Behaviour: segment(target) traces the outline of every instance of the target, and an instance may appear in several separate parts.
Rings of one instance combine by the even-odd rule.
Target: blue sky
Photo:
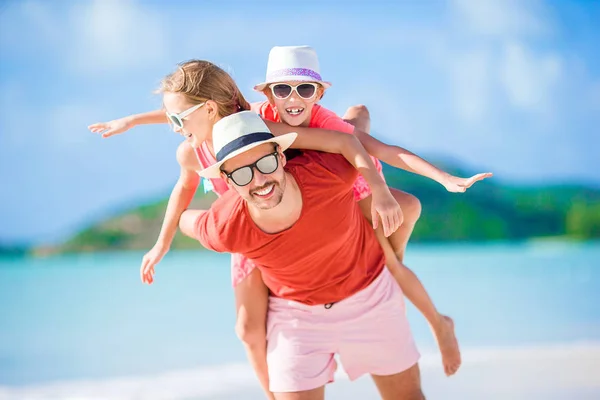
[[[162,99],[151,92],[176,63],[191,58],[209,59],[228,69],[251,102],[263,99],[250,88],[263,79],[269,49],[275,45],[309,44],[318,49],[323,77],[334,84],[321,103],[341,114],[349,105],[361,103],[370,107],[374,136],[424,155],[444,155],[474,170],[492,170],[500,182],[511,184],[584,182],[600,185],[600,51],[600,3],[591,1],[562,2],[463,0],[444,2],[354,2],[329,4],[307,1],[299,3],[266,2],[176,2],[111,0],[83,1],[9,1],[0,4],[0,151],[0,242],[40,241],[57,240],[119,208],[163,196],[176,181],[178,170],[174,154],[180,138],[165,127],[140,127],[120,137],[103,140],[85,130],[88,124],[158,107]]]

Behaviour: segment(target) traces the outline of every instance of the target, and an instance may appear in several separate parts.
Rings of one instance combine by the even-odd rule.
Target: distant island
[[[498,240],[521,240],[544,237],[560,237],[582,240],[600,238],[600,190],[582,186],[511,187],[498,184],[493,178],[477,184],[465,193],[448,193],[441,185],[422,177],[384,165],[384,172],[389,185],[416,195],[422,201],[423,211],[412,237],[413,242],[448,242],[453,241],[476,242]],[[146,250],[152,247],[160,229],[168,197],[163,200],[141,206],[92,225],[58,246],[34,248],[29,251],[35,254],[45,254],[115,250]],[[200,249],[199,243],[178,233],[171,249]],[[217,197],[212,193],[206,194],[200,189],[191,207],[206,207]],[[443,166],[447,170],[459,176],[470,176],[471,174],[453,167]],[[11,250],[19,254],[26,250],[20,248]]]

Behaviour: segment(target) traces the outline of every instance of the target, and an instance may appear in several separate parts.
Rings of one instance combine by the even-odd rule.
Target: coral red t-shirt
[[[340,155],[308,151],[289,161],[285,168],[296,180],[302,193],[302,212],[297,222],[290,228],[276,234],[268,234],[259,229],[250,216],[247,203],[233,190],[227,192],[212,204],[211,209],[199,216],[195,226],[195,237],[207,248],[219,252],[239,253],[254,261],[262,273],[262,278],[274,296],[296,301],[311,305],[337,302],[368,286],[382,271],[384,264],[384,255],[372,228],[362,214],[353,197],[352,186],[358,172]]]
[[[354,131],[354,126],[345,121],[332,111],[325,108],[316,103],[312,109],[311,118],[309,124],[309,128],[319,128],[352,134]],[[251,104],[251,110],[261,115],[264,119],[276,122],[281,122],[280,116],[277,110],[267,101]]]

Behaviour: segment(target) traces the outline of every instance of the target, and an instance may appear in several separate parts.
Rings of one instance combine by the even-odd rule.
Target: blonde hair
[[[243,110],[250,110],[250,105],[243,96],[232,77],[220,67],[208,61],[200,60],[191,60],[178,64],[177,70],[163,78],[157,91],[159,93],[170,92],[183,94],[191,104],[198,104],[208,100],[212,100],[216,103],[218,108],[217,112],[220,117],[225,117]]]

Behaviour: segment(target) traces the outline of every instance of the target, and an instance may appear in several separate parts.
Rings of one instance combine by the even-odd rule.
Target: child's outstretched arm
[[[154,268],[161,260],[168,251],[176,233],[181,215],[187,208],[191,202],[196,192],[200,180],[198,175],[192,166],[194,160],[191,146],[186,142],[182,142],[177,151],[177,158],[181,168],[180,176],[171,193],[166,210],[162,226],[156,243],[153,247],[143,258],[140,273],[142,282],[149,284],[153,283]]]
[[[293,148],[300,149],[314,150],[343,155],[361,174],[371,189],[373,198],[371,211],[372,215],[373,227],[377,229],[379,217],[381,218],[385,235],[389,236],[398,229],[403,219],[401,210],[398,204],[391,194],[387,185],[379,174],[368,153],[355,136],[340,132],[315,128],[293,127],[284,124],[264,121],[275,136],[295,131],[298,135],[292,146]]]
[[[122,133],[138,125],[149,124],[155,124],[168,123],[168,120],[163,109],[153,111],[139,114],[131,115],[103,123],[95,123],[87,127],[92,133],[100,133],[104,139],[105,138]]]
[[[491,172],[477,174],[469,178],[462,178],[454,176],[436,167],[422,158],[411,152],[399,146],[385,144],[368,134],[355,128],[354,134],[361,142],[367,151],[373,156],[395,167],[427,177],[441,184],[450,192],[464,192],[475,183],[484,179],[493,176]]]

